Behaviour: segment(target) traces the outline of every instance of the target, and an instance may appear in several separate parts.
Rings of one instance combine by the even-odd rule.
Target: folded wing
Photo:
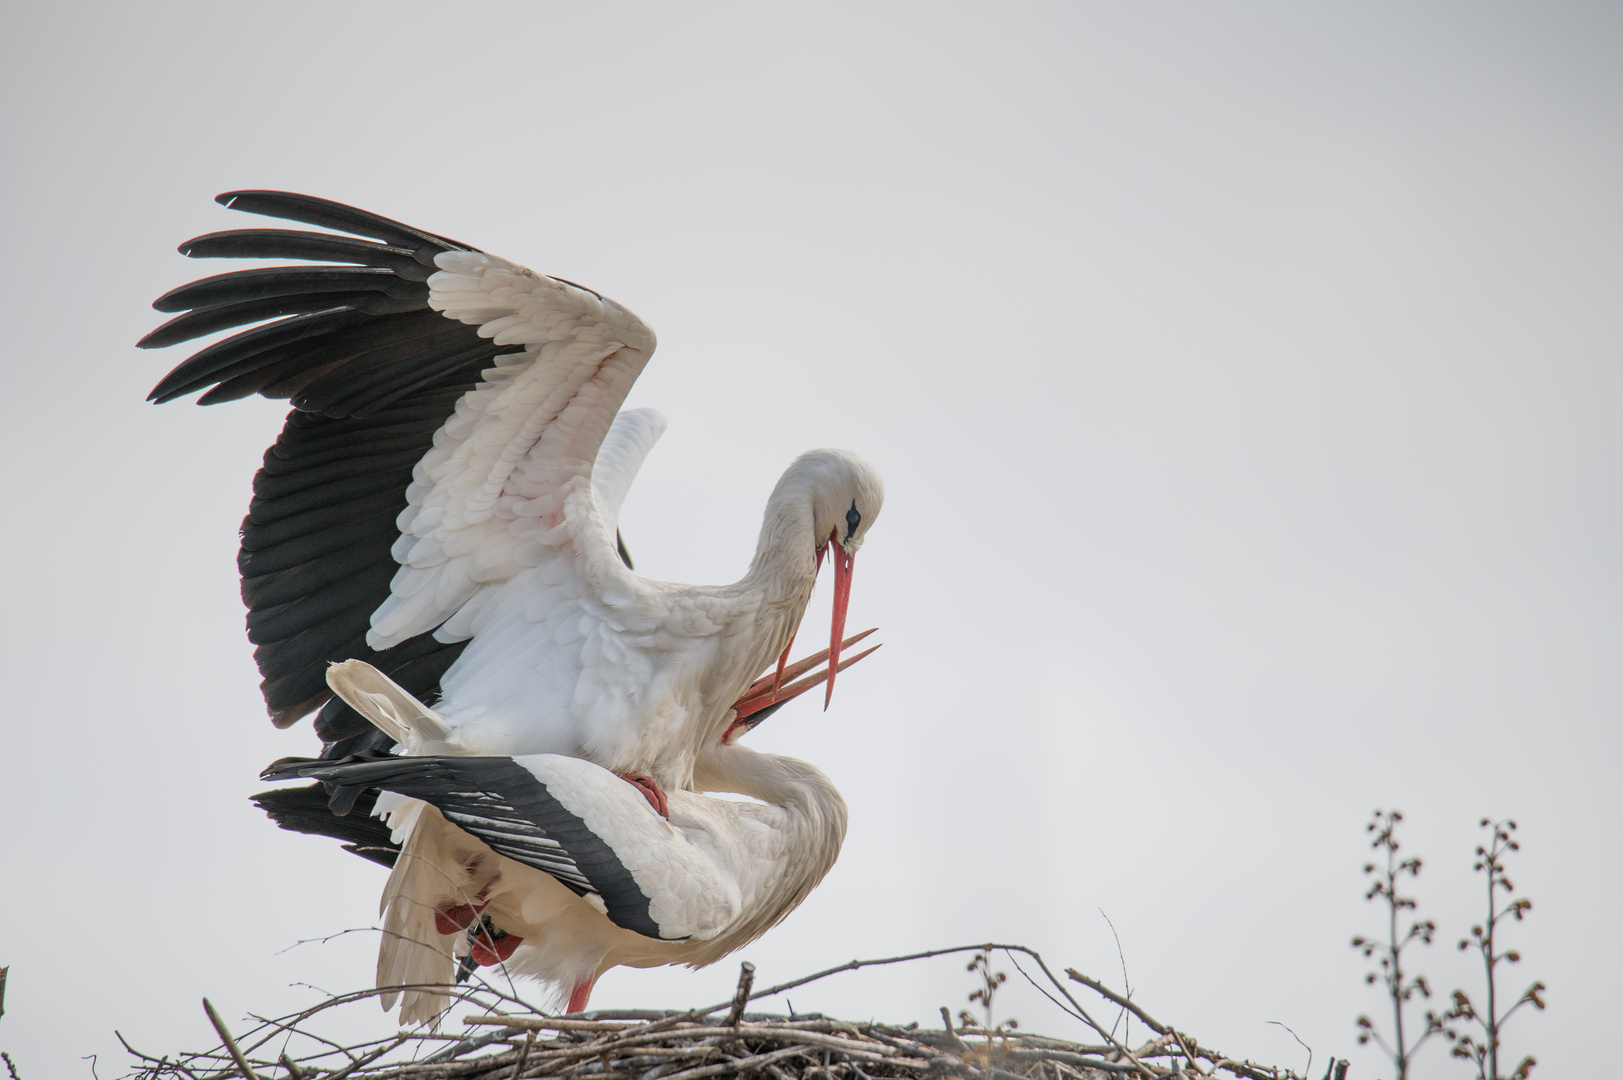
[[[658,816],[634,787],[587,761],[553,755],[518,757],[392,757],[370,761],[285,761],[271,767],[263,776],[274,781],[310,776],[329,785],[335,805],[345,806],[354,794],[373,788],[428,802],[450,822],[501,855],[553,877],[579,895],[600,900],[607,917],[618,927],[664,942],[713,937],[739,917],[741,904],[738,845],[780,847],[773,829],[726,810],[720,801],[684,793],[684,803],[700,804],[696,814],[673,811],[674,826]],[[775,850],[758,853],[770,861],[783,854]]]

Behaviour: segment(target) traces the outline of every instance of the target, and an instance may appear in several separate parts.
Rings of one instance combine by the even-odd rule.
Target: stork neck
[[[843,837],[846,815],[845,803],[827,775],[813,765],[795,758],[756,751],[747,747],[735,745],[713,745],[701,752],[696,760],[693,778],[695,790],[728,792],[745,795],[805,815],[816,817]]]
[[[745,580],[750,584],[767,592],[772,600],[803,605],[810,594],[817,575],[816,545],[811,494],[803,486],[789,483],[787,475],[768,502],[756,550]]]

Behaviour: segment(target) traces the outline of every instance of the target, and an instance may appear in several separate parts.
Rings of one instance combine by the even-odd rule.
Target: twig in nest
[[[967,1046],[962,1041],[952,1026],[951,1015],[947,1006],[940,1006],[940,1013],[946,1033],[952,1046],[960,1052],[967,1050]]]
[[[328,1080],[342,1080],[401,1045],[409,1036],[403,1035],[398,1037],[392,1042],[375,1050],[370,1054],[354,1062],[337,1072],[329,1074]]]
[[[512,1075],[516,1078],[522,1076],[536,1040],[536,1033],[533,1029],[528,1035]]]
[[[1132,992],[1123,950],[1118,933],[1112,921],[1101,906],[1098,910],[1112,931],[1118,950],[1118,955],[1123,971],[1125,996],[1130,999]],[[1125,1042],[1130,1042],[1130,1018],[1124,1010],[1121,1015],[1126,1018],[1126,1026],[1123,1037]],[[1114,1024],[1112,1030],[1114,1033]]]
[[[728,1026],[737,1027],[743,1015],[750,996],[755,970],[754,964],[745,960],[741,965],[740,975],[731,1010],[727,1022]]]
[[[1088,987],[1112,1002],[1130,1011],[1144,1022],[1158,1035],[1168,1034],[1170,1028],[1151,1017],[1135,1004],[1111,990],[1103,984],[1071,968],[1067,968],[1066,973],[1069,978]]]
[[[208,1016],[237,1066],[247,1080],[259,1080],[258,1076],[249,1064],[229,1030],[206,996],[203,1000],[203,1005]]]
[[[491,1025],[516,1027],[522,1030],[550,1030],[580,1032],[620,1032],[636,1025],[626,1022],[553,1017],[516,1016],[501,1013],[468,1015],[462,1022],[467,1025]]]
[[[221,1080],[232,1076],[319,1080],[514,1080],[529,1073],[564,1080],[731,1080],[755,1075],[763,1080],[915,1080],[953,1076],[993,1080],[1168,1080],[1222,1073],[1247,1080],[1304,1080],[1293,1072],[1228,1059],[1148,1016],[1142,1009],[1099,987],[1095,992],[1163,1032],[1140,1047],[1129,1047],[1098,1029],[1079,1000],[1030,949],[991,944],[874,961],[853,961],[820,975],[928,956],[996,950],[1030,959],[1041,971],[1021,971],[1070,1015],[1100,1034],[1097,1046],[1023,1033],[963,1032],[947,1014],[943,1029],[751,1014],[737,1005],[786,988],[755,992],[747,968],[731,1001],[704,1010],[603,1010],[570,1019],[537,1015],[509,994],[487,984],[458,988],[453,996],[476,1007],[467,1022],[486,1031],[461,1037],[430,1029],[400,1032],[346,1046],[313,1031],[305,1023],[329,1008],[377,996],[376,990],[336,996],[288,1017],[258,1020],[256,1028],[233,1035],[209,1008],[225,1047],[175,1060],[139,1054],[142,1080]],[[1094,981],[1072,971],[1073,982],[1094,988]],[[788,983],[801,986],[821,975]]]
[[[1312,1068],[1313,1050],[1287,1025],[1280,1021],[1270,1020],[1265,1023],[1282,1027],[1308,1052],[1308,1058],[1304,1071],[1304,1075],[1311,1074]]]

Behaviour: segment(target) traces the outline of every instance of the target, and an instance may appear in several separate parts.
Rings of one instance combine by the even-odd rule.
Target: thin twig
[[[1304,1071],[1304,1076],[1311,1074],[1312,1068],[1313,1050],[1288,1025],[1276,1020],[1270,1020],[1265,1023],[1282,1027],[1308,1052],[1308,1059]]]
[[[1101,905],[1098,909],[1112,931],[1118,950],[1118,956],[1123,970],[1125,996],[1130,999],[1132,992],[1123,950],[1118,933],[1112,921]],[[1130,1042],[1130,1016],[1124,1010],[1121,1016],[1126,1017],[1126,1027],[1123,1035],[1124,1041]]]

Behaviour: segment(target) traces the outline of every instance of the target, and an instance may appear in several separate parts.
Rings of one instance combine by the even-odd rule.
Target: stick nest
[[[753,993],[753,966],[745,963],[734,1001],[690,1011],[601,1010],[566,1017],[548,1016],[490,985],[458,988],[458,1003],[436,1029],[419,1028],[349,1046],[317,1034],[313,1021],[329,1010],[373,997],[379,990],[338,995],[298,1014],[276,1019],[253,1017],[257,1025],[235,1035],[205,999],[205,1008],[222,1040],[213,1050],[157,1058],[125,1044],[138,1061],[135,1080],[348,1080],[506,1080],[523,1077],[556,1077],[562,1080],[707,1080],[716,1076],[780,1080],[1106,1080],[1226,1076],[1257,1080],[1305,1080],[1291,1071],[1228,1058],[1148,1016],[1142,1009],[1080,973],[1068,971],[1068,977],[1151,1029],[1155,1037],[1130,1048],[1099,1024],[1036,954],[1018,945],[964,947],[848,964]],[[1049,998],[1100,1036],[1097,1042],[1079,1043],[1008,1030],[955,1025],[944,1008],[941,1028],[837,1020],[819,1015],[745,1012],[748,1002],[845,970],[972,950],[990,955],[994,950],[1033,961],[1048,985],[1019,968]],[[1345,1064],[1333,1060],[1327,1078],[1344,1074]]]

